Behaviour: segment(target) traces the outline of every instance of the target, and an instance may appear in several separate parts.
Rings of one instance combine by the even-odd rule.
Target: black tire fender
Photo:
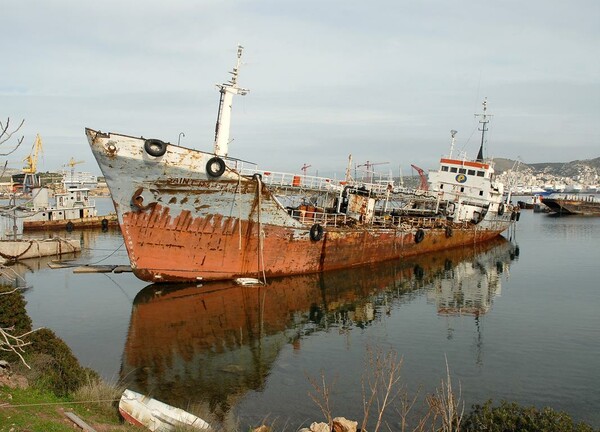
[[[67,223],[65,227],[67,232],[72,232],[74,228],[74,224],[70,221],[68,222]]]
[[[152,156],[156,157],[160,157],[166,153],[167,145],[166,143],[160,140],[156,139],[147,139],[144,144],[144,148],[147,153]]]
[[[208,160],[206,166],[206,170],[207,174],[211,177],[216,178],[220,177],[225,171],[226,166],[224,160],[216,156]]]
[[[425,236],[425,233],[423,229],[418,229],[415,234],[414,240],[415,238],[415,243],[419,243],[422,242]]]
[[[321,240],[323,236],[324,232],[324,231],[323,227],[319,224],[313,224],[310,230],[310,239],[315,242]]]
[[[496,213],[500,216],[502,216],[503,215],[505,210],[504,205],[503,203],[500,203],[498,207],[498,212]]]

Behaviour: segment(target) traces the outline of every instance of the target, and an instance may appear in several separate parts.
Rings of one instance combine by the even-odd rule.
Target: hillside
[[[599,158],[584,160],[577,160],[569,162],[559,163],[539,163],[529,164],[519,163],[519,171],[529,170],[533,174],[545,174],[560,177],[567,177],[572,178],[580,175],[584,172],[594,171],[600,176],[600,156]],[[512,169],[517,161],[508,159],[494,158],[496,172],[499,173]]]

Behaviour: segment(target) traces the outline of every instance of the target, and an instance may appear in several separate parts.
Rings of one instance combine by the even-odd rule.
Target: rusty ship
[[[401,313],[403,305],[425,295],[432,312],[444,316],[483,316],[491,311],[495,297],[501,293],[502,279],[508,277],[511,267],[518,259],[518,247],[500,236],[488,242],[412,257],[406,259],[328,272],[268,279],[266,286],[243,286],[230,281],[220,281],[203,284],[150,284],[136,294],[132,304],[129,328],[121,360],[120,382],[130,388],[186,410],[207,420],[213,415],[223,421],[219,426],[226,430],[239,429],[239,412],[233,408],[251,392],[264,390],[283,352],[290,346],[296,353],[310,346],[309,339],[325,332],[343,335],[354,327],[365,328],[379,322],[394,311]]]
[[[543,204],[549,208],[552,214],[563,215],[600,216],[600,199],[594,195],[577,196],[556,194],[543,198]]]
[[[238,85],[242,48],[238,46],[237,59],[229,81],[219,85],[220,99],[213,151],[201,151],[154,139],[112,133],[86,128],[87,138],[111,193],[133,272],[140,279],[152,282],[180,282],[253,278],[264,281],[267,277],[314,273],[406,257],[490,240],[508,229],[518,218],[518,208],[503,198],[504,185],[495,179],[493,161],[484,158],[483,147],[489,117],[486,100],[479,118],[482,145],[476,158],[470,160],[464,155],[452,156],[456,134],[453,130],[449,156],[441,158],[438,170],[431,170],[423,188],[409,189],[396,185],[393,180],[356,179],[350,175],[350,156],[345,178],[341,180],[258,169],[256,165],[229,156],[229,141],[233,96],[247,94],[248,90]]]

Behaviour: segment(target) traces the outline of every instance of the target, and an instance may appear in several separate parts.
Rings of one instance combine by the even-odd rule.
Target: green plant
[[[64,396],[73,392],[86,383],[89,377],[98,377],[97,373],[87,368],[81,367],[79,363],[68,346],[50,330],[46,329],[42,329],[30,335],[31,346],[28,358],[32,365],[33,373],[27,377],[32,378],[32,382],[38,387],[50,390],[59,396]]]
[[[501,401],[500,406],[492,407],[492,401],[489,400],[482,405],[474,405],[472,410],[464,420],[464,432],[471,432],[481,431],[496,432],[590,432],[595,432],[592,427],[584,423],[575,423],[569,415],[563,412],[556,411],[547,407],[540,410],[534,407],[523,407],[513,402]]]

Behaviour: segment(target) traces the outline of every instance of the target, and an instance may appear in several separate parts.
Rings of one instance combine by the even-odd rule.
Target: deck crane
[[[420,184],[417,190],[421,190],[425,191],[429,190],[429,186],[428,182],[427,177],[424,172],[424,170],[419,167],[415,165],[411,164],[411,167],[417,171],[420,178]]]
[[[371,169],[375,166],[378,165],[390,164],[388,163],[390,162],[371,163],[373,162],[368,161],[364,164],[359,165],[355,168],[366,167],[367,179],[368,184],[373,182],[373,178],[374,170]]]
[[[40,186],[39,176],[36,175],[37,171],[37,163],[39,155],[43,150],[42,140],[39,134],[37,134],[30,154],[26,156],[23,160],[26,163],[22,170],[24,174],[23,183],[23,192],[29,193],[33,187]]]

